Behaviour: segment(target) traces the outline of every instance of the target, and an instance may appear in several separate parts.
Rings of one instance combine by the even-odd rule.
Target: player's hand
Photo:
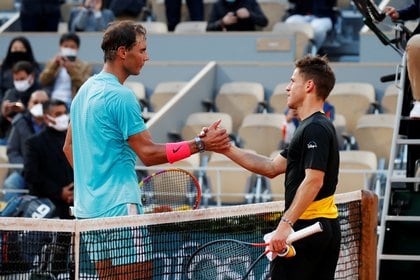
[[[199,136],[202,140],[204,144],[205,150],[210,151],[219,152],[228,149],[230,146],[230,139],[226,129],[221,127],[220,126],[221,120],[219,120],[215,122],[209,127],[203,128],[199,135]]]
[[[293,230],[288,223],[280,222],[276,230],[269,243],[269,250],[280,254],[286,250],[288,244],[286,242],[287,238],[293,231]]]

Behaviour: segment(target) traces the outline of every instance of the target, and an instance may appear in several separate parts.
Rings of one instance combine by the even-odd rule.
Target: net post
[[[378,199],[377,195],[373,192],[368,190],[361,190],[362,197],[361,202],[362,218],[362,235],[361,242],[359,274],[360,279],[372,280],[376,279],[376,272],[377,242],[378,209]]]

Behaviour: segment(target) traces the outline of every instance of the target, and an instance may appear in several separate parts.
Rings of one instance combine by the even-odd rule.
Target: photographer
[[[258,27],[262,28],[268,25],[268,20],[256,0],[219,0],[213,4],[213,5],[207,27],[207,31],[255,31]]]
[[[80,45],[80,39],[78,35],[74,33],[67,33],[62,35],[59,42],[60,50],[58,54],[53,59],[49,61],[40,75],[40,81],[41,85],[49,89],[51,98],[61,100],[65,102],[69,108],[71,102],[80,86],[92,75],[92,67],[87,63],[80,60],[77,55]]]

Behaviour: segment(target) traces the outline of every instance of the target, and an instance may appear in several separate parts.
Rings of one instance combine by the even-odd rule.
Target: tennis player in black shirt
[[[287,258],[275,257],[271,264],[271,279],[294,279],[299,280],[312,279],[333,279],[339,255],[341,234],[338,219],[338,211],[334,201],[334,195],[338,179],[339,155],[335,129],[331,122],[322,111],[324,103],[335,83],[335,76],[325,57],[313,56],[307,56],[295,62],[295,67],[289,83],[286,89],[288,93],[287,106],[292,109],[296,109],[301,122],[294,135],[289,147],[273,159],[261,155],[250,153],[233,145],[223,152],[228,157],[250,171],[272,178],[282,173],[286,172],[285,189],[285,211],[270,242],[269,249],[274,252],[282,252],[286,247],[286,240],[292,229],[296,231],[320,220],[323,227],[323,231],[293,243],[296,253],[294,257]]]

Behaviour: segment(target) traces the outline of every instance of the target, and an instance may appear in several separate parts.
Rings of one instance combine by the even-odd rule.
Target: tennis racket
[[[154,213],[197,209],[200,203],[201,197],[201,188],[198,181],[194,175],[185,170],[177,168],[166,169],[160,170],[144,178],[139,184],[141,191],[141,200],[143,207],[145,213]]]
[[[268,243],[250,243],[232,239],[219,239],[205,244],[201,246],[191,255],[186,264],[185,269],[185,274],[187,279],[201,280],[210,279],[208,280],[221,279],[246,279],[251,274],[254,267],[269,252],[267,249],[254,260],[253,247],[265,247],[269,245]],[[292,243],[308,236],[322,231],[321,223],[319,222],[295,232],[291,233],[287,239],[288,246],[286,251],[276,256],[284,257],[294,256],[295,252]]]

